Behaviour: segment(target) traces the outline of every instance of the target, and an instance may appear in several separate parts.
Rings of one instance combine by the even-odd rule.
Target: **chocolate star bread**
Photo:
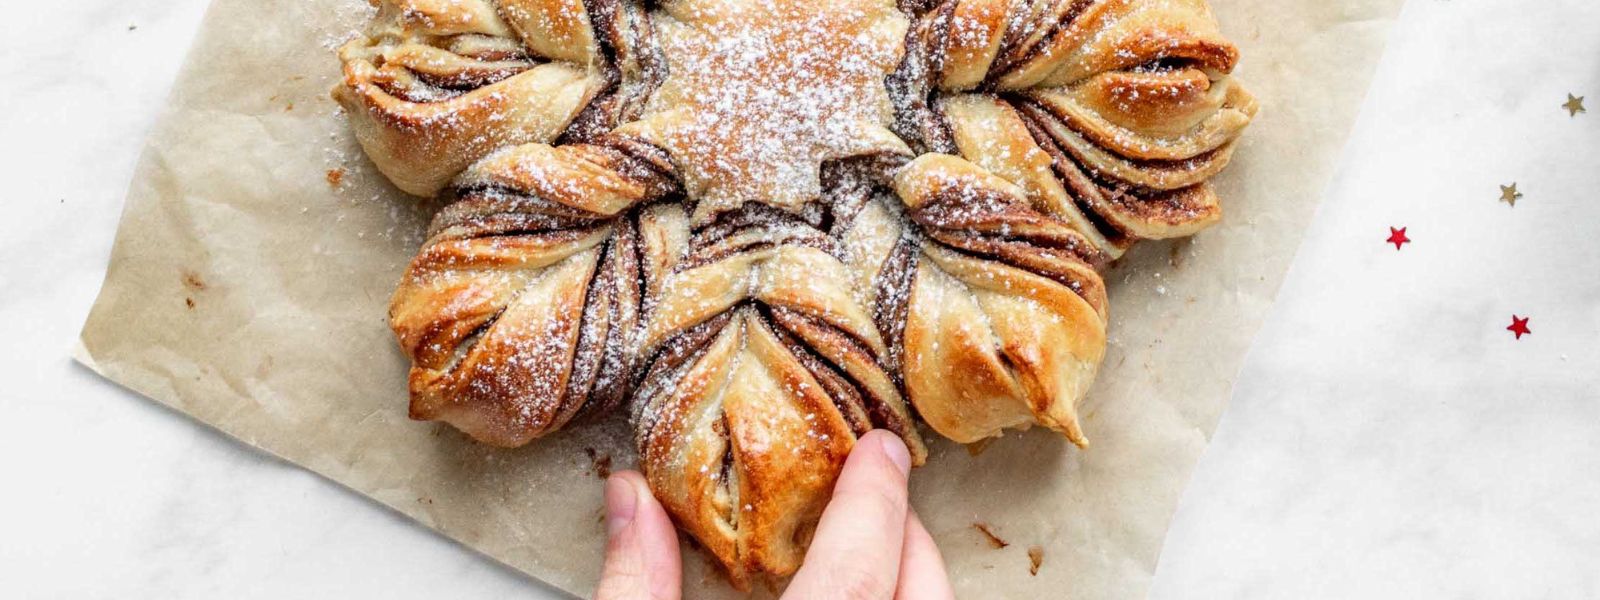
[[[976,442],[1012,428],[1042,425],[1086,447],[1076,411],[1104,356],[1108,303],[1099,269],[1138,240],[1190,235],[1220,219],[1220,203],[1208,180],[1224,168],[1257,106],[1229,75],[1238,57],[1201,0],[510,0],[382,0],[367,34],[340,49],[346,77],[335,92],[372,162],[404,192],[448,199],[392,300],[390,323],[412,364],[410,416],[449,422],[482,443],[521,446],[575,421],[625,409],[631,416],[643,472],[677,523],[723,564],[735,582],[794,573],[851,445],[874,427],[898,433],[920,465],[928,456],[915,422],[958,442]]]

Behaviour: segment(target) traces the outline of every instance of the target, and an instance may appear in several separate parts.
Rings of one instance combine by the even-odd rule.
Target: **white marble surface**
[[[1600,258],[1600,113],[1572,118],[1553,109],[1567,91],[1588,95],[1600,111],[1600,10],[1586,0],[1542,2],[1412,0],[1356,137],[1379,155],[1352,155],[1308,243],[1175,526],[1153,595],[1158,598],[1597,597],[1600,588]],[[0,501],[0,596],[25,598],[552,597],[539,586],[316,477],[242,447],[168,410],[105,383],[67,358],[96,290],[141,140],[156,117],[207,0],[10,2],[0,34],[0,180],[9,183],[0,233],[0,369],[0,471],[7,480]],[[1515,209],[1494,203],[1495,185],[1515,180],[1528,195]],[[1517,342],[1502,330],[1511,312],[1532,316],[1533,335]],[[1381,243],[1389,225],[1408,225],[1414,242],[1399,253]]]
[[[1341,167],[1235,387],[1234,398],[1189,489],[1169,536],[1152,598],[1600,598],[1600,191],[1600,4],[1590,0],[1410,0],[1397,25]],[[1569,92],[1586,97],[1590,113],[1571,116],[1560,108]],[[1406,227],[1411,243],[1398,250],[1384,243],[1391,227]],[[1500,186],[1516,182],[1524,197],[1513,206],[1498,201]],[[1507,330],[1513,314],[1528,318],[1532,333],[1518,340]]]
[[[0,33],[0,181],[6,181],[0,247],[0,448],[0,598],[477,598],[554,597],[539,585],[309,473],[232,442],[187,418],[107,383],[68,358],[100,283],[125,192],[142,140],[156,119],[208,0],[73,0],[6,3]]]

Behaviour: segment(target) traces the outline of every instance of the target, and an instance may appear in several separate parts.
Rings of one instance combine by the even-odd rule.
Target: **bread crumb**
[[[207,287],[207,285],[197,272],[187,270],[183,270],[181,280],[184,286],[195,291],[204,291]]]
[[[1007,541],[997,536],[986,523],[979,522],[973,524],[973,527],[983,535],[991,546],[995,549],[1002,549],[1010,545]]]
[[[585,448],[584,451],[592,463],[592,473],[602,480],[608,479],[611,474],[612,458],[608,453],[602,453],[593,448]]]

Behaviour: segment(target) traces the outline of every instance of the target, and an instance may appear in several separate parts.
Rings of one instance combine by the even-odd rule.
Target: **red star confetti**
[[[1403,227],[1399,228],[1390,227],[1391,234],[1386,241],[1395,245],[1397,251],[1401,249],[1402,245],[1411,242],[1406,233],[1407,228]]]
[[[1531,334],[1531,330],[1527,326],[1529,318],[1521,318],[1513,314],[1512,324],[1505,329],[1513,332],[1518,340],[1525,334]]]

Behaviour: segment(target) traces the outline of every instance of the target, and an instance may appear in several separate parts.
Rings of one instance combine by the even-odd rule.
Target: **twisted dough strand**
[[[461,199],[436,217],[430,239],[410,266],[391,303],[390,320],[403,349],[414,361],[410,377],[412,418],[445,420],[482,442],[514,448],[561,427],[584,409],[599,414],[620,403],[627,388],[631,337],[640,316],[640,241],[636,217],[625,213],[630,207],[673,192],[671,173],[625,140],[608,145],[523,146],[492,155],[462,177]]]

